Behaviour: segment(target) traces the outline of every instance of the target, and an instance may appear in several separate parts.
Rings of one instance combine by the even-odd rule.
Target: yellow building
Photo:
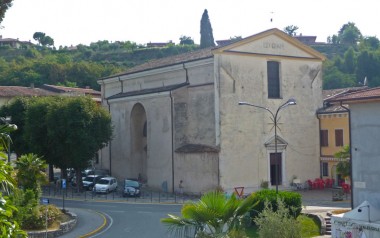
[[[333,157],[336,153],[343,150],[343,147],[350,144],[349,121],[348,105],[333,104],[329,101],[335,97],[358,91],[367,87],[359,87],[355,88],[346,88],[330,90],[323,90],[324,103],[324,107],[316,112],[319,120],[320,130],[320,177],[324,179],[330,178],[334,180],[334,184],[337,185],[345,179],[341,175],[337,173],[336,167],[339,161],[344,159]]]

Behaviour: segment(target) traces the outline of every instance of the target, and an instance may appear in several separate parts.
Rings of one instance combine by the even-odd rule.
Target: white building
[[[274,112],[291,97],[297,99],[297,105],[285,108],[279,112],[277,134],[278,162],[278,189],[288,188],[295,176],[302,181],[319,177],[319,130],[316,110],[322,106],[322,63],[324,56],[278,29],[272,29],[217,48],[210,48],[149,62],[131,69],[124,73],[100,79],[103,105],[109,108],[115,128],[115,135],[109,147],[102,151],[99,167],[107,169],[120,180],[129,177],[141,177],[150,187],[174,192],[182,179],[185,192],[203,192],[219,186],[230,191],[237,187],[244,187],[246,192],[259,189],[263,182],[268,181],[271,188],[276,185],[274,133],[272,117],[268,111],[257,108],[237,105],[239,101],[246,101],[259,106],[265,107]]]

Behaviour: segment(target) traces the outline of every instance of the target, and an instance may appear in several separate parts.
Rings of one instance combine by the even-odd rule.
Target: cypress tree
[[[201,19],[200,30],[201,37],[200,44],[200,48],[206,48],[211,46],[215,46],[214,38],[213,36],[213,32],[209,18],[207,9],[205,9]]]

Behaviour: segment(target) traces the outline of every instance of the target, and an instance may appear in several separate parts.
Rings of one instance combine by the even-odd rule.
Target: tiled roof
[[[106,78],[116,77],[117,76],[135,73],[147,70],[159,68],[178,64],[183,63],[189,62],[197,60],[209,58],[213,56],[212,52],[210,51],[214,48],[212,47],[208,48],[207,48],[195,51],[185,53],[168,57],[163,58],[150,61],[132,68],[123,73],[116,75],[111,76]]]
[[[58,93],[56,93],[39,88],[26,87],[16,86],[0,86],[0,97],[8,97],[27,96],[42,96],[55,95]]]
[[[337,89],[323,90],[323,98],[324,100],[328,100],[334,97],[345,94],[352,92],[358,91],[361,90],[368,89],[367,85],[362,87],[357,87],[341,88]]]
[[[341,102],[341,101],[345,102],[360,101],[364,101],[373,100],[380,101],[380,87],[375,87],[377,88],[370,88],[363,90],[357,91],[350,93],[344,94],[340,96],[335,97],[329,101],[333,102]]]
[[[53,92],[62,93],[68,93],[72,92],[79,93],[87,95],[101,96],[101,92],[88,88],[78,88],[61,86],[51,85],[45,84],[40,87],[42,88]]]
[[[348,94],[349,93],[355,92],[363,90],[368,89],[367,85],[362,87],[357,87],[341,88],[337,89],[325,90],[322,91],[324,103],[324,107],[317,110],[317,113],[320,114],[335,113],[339,113],[347,111],[344,107],[350,107],[344,103],[343,107],[338,103],[333,103],[333,100],[337,97]]]

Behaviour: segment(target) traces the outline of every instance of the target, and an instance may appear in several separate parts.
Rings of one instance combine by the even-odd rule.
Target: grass
[[[306,215],[301,214],[297,219],[302,225],[302,229],[301,234],[303,238],[309,238],[317,236],[321,235],[319,233],[320,228],[318,222],[316,221],[312,218]],[[256,226],[252,226],[248,228],[247,228],[246,232],[248,237],[251,238],[258,238],[258,229]]]

